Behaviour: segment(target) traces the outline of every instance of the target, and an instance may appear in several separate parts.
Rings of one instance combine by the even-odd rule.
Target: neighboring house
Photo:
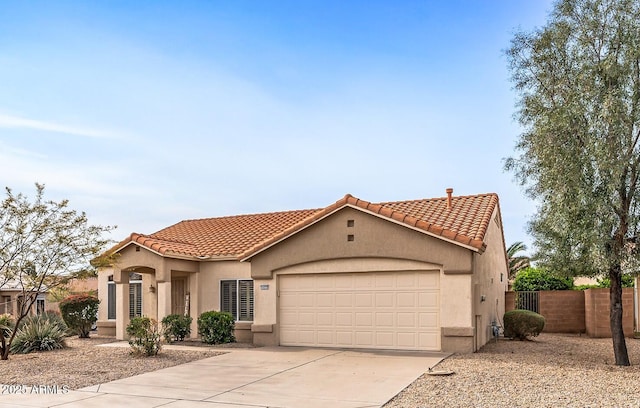
[[[491,339],[491,325],[503,315],[508,269],[498,198],[495,194],[453,197],[451,189],[447,189],[447,197],[373,204],[348,195],[326,208],[183,221],[150,235],[133,234],[111,250],[119,254],[116,265],[99,271],[99,332],[125,338],[125,327],[132,316],[145,315],[160,320],[170,313],[187,313],[193,317],[192,335],[196,335],[196,319],[202,312],[210,310],[228,311],[235,317],[237,339],[260,345],[275,345],[473,352]]]
[[[24,299],[25,294],[20,283],[15,281],[7,281],[0,289],[0,314],[10,314],[16,317],[16,313],[21,309]],[[48,304],[46,300],[46,289],[36,294],[36,300],[31,309],[31,313],[41,314],[45,311]]]

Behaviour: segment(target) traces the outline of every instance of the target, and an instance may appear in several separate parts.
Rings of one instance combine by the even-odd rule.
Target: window
[[[107,318],[110,320],[116,320],[116,286],[113,280],[113,275],[108,276],[107,295]]]
[[[253,321],[254,297],[253,284],[253,280],[225,280],[221,282],[220,293],[221,305],[220,307],[221,311],[231,313],[236,321]]]
[[[142,277],[140,274],[130,273],[129,280],[129,316],[130,318],[142,316]],[[116,320],[116,285],[113,279],[113,275],[108,276],[107,293],[107,318],[111,320]]]
[[[134,273],[130,273],[129,282],[129,318],[142,317],[142,275]]]
[[[39,315],[43,314],[45,311],[45,299],[44,295],[38,295],[37,299],[36,300],[36,314]]]
[[[2,313],[11,314],[13,314],[12,301],[11,296],[2,296],[2,298],[0,302],[0,310],[2,310]]]

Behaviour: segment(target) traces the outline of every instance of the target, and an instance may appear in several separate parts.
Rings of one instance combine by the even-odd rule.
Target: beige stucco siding
[[[213,310],[220,311],[220,281],[231,279],[251,279],[251,265],[248,263],[243,263],[231,261],[203,262],[201,266],[201,272],[199,278],[199,291],[200,303],[199,313]]]
[[[406,259],[427,262],[445,266],[445,270],[465,271],[472,272],[472,258],[471,251],[444,241],[410,229],[367,213],[349,208],[345,208],[337,212],[251,259],[252,267],[252,275],[254,279],[271,278],[274,271],[287,266],[320,260],[330,259],[372,257]],[[347,227],[347,220],[354,220],[354,227]],[[353,241],[348,241],[348,235],[353,235]]]
[[[475,331],[476,339],[476,350],[492,339],[491,324],[494,321],[499,324],[504,314],[504,294],[507,289],[508,281],[508,271],[503,234],[501,226],[501,219],[498,206],[496,207],[485,235],[486,250],[482,255],[474,254],[473,295],[473,301],[474,315],[481,318],[474,318],[474,326],[478,326]]]

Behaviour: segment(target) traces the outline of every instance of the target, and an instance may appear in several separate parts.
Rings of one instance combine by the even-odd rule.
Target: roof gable
[[[242,260],[246,260],[345,207],[351,207],[358,210],[365,211],[379,217],[411,228],[435,237],[466,247],[471,250],[481,253],[487,248],[484,239],[492,214],[498,203],[498,198],[495,193],[478,195],[451,197],[450,208],[447,197],[431,199],[375,203],[365,201],[348,194],[333,204],[313,214],[309,217],[255,246],[241,255]]]

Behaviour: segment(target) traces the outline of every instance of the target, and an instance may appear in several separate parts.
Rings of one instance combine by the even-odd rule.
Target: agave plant
[[[36,316],[30,319],[19,327],[11,346],[11,352],[18,354],[25,354],[38,351],[48,351],[56,349],[66,348],[65,339],[67,335],[67,329],[56,320],[45,317]]]

